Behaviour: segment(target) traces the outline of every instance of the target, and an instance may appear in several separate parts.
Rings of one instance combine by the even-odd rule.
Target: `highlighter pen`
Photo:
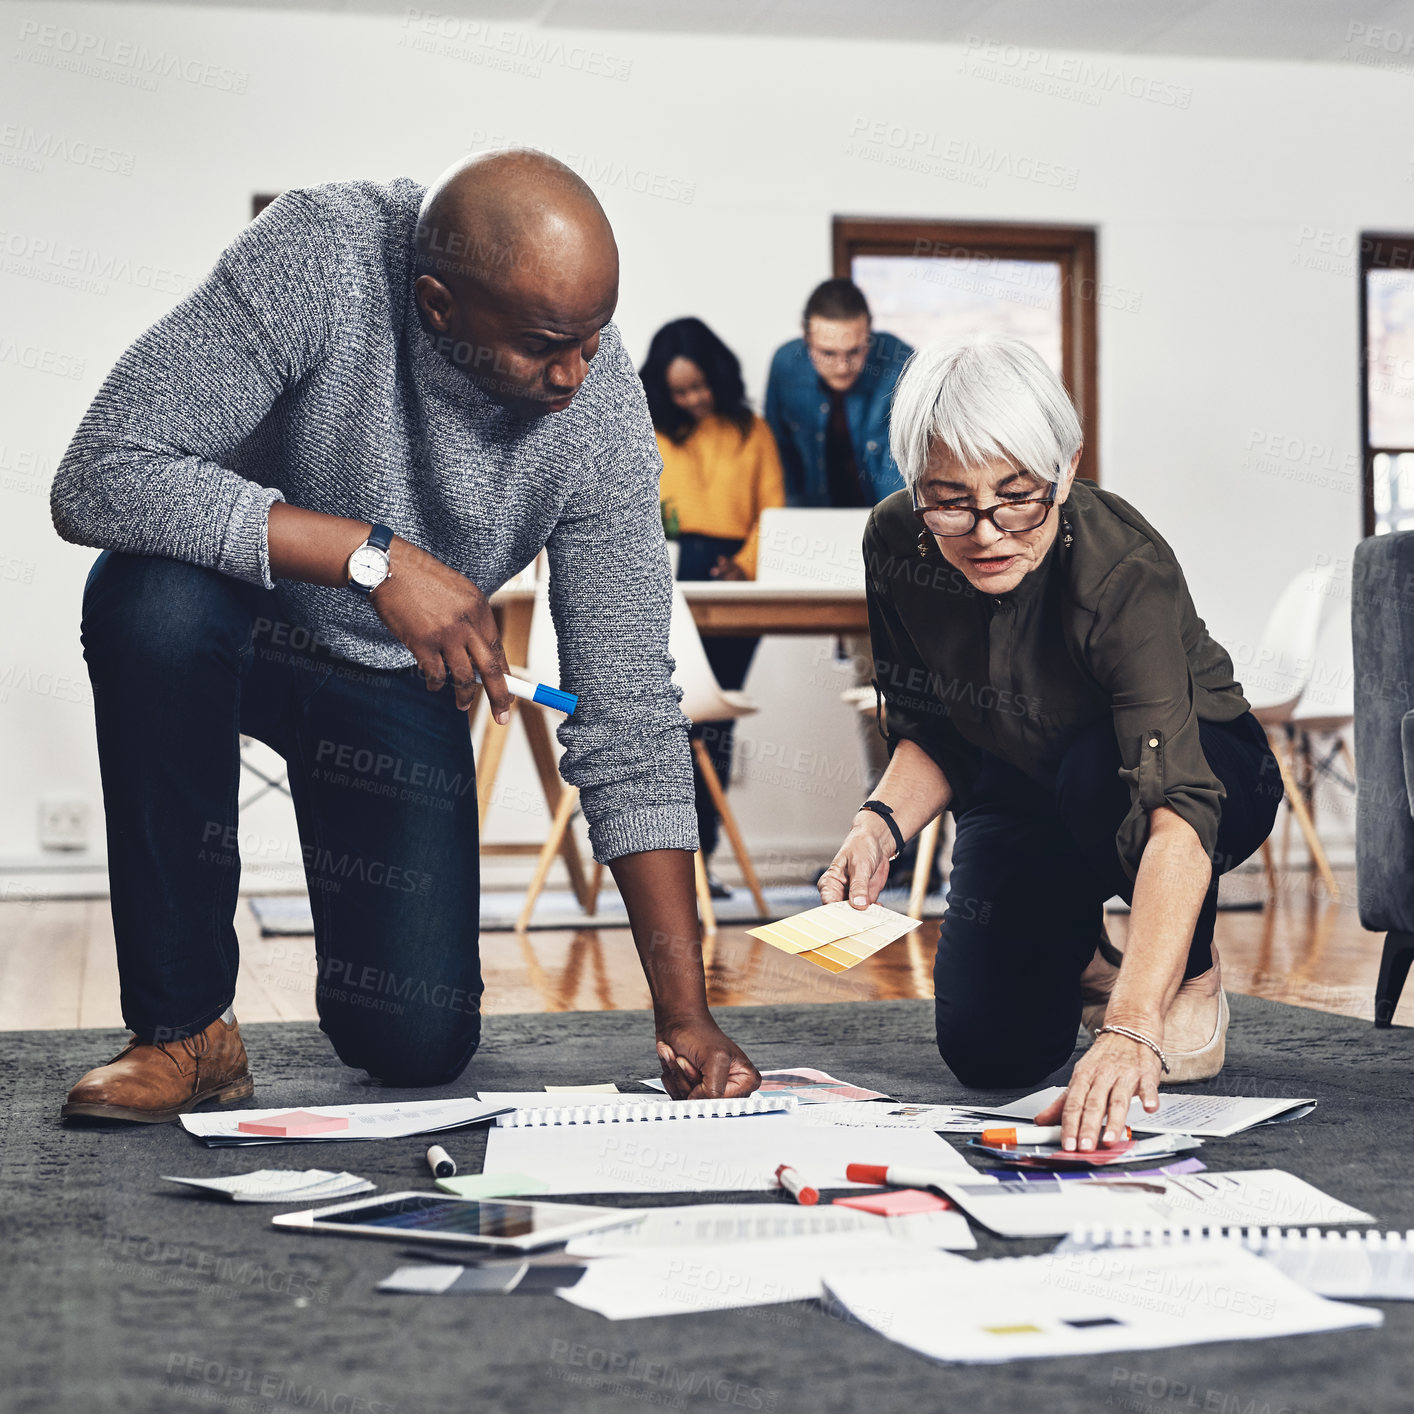
[[[435,1178],[447,1178],[455,1175],[457,1170],[455,1162],[444,1148],[435,1144],[427,1149],[426,1158]]]
[[[577,695],[541,684],[534,684],[506,673],[504,680],[508,690],[515,697],[538,704],[569,715],[576,711]],[[475,680],[479,683],[484,682],[479,673],[474,673]]]
[[[1060,1125],[1052,1126],[1024,1125],[1020,1126],[986,1129],[981,1132],[980,1139],[983,1144],[1004,1147],[1022,1145],[1060,1143],[1062,1136],[1062,1129]],[[1132,1131],[1126,1128],[1122,1137],[1126,1140],[1132,1139]]]
[[[794,1200],[802,1206],[813,1206],[819,1202],[819,1193],[817,1189],[806,1184],[797,1170],[786,1164],[780,1164],[776,1171],[776,1179],[778,1184],[793,1196]]]

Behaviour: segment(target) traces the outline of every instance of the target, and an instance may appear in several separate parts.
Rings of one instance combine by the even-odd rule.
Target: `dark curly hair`
[[[734,423],[744,439],[749,435],[755,417],[747,401],[739,361],[728,347],[700,318],[686,317],[667,323],[655,334],[640,372],[653,425],[676,444],[685,440],[694,425],[694,418],[674,403],[666,381],[666,371],[675,358],[682,357],[699,367],[712,393],[717,414]]]

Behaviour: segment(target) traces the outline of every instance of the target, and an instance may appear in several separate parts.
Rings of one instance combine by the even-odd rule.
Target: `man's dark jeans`
[[[333,656],[308,629],[290,623],[273,593],[180,561],[107,553],[93,566],[84,595],[83,643],[93,687],[105,804],[113,914],[125,1022],[144,1039],[174,1039],[202,1031],[233,1001],[239,957],[234,925],[240,868],[238,827],[239,735],[255,736],[286,759],[315,926],[319,1023],[343,1061],[393,1085],[437,1085],[456,1079],[475,1052],[480,1032],[478,807],[470,732],[448,689],[430,694],[416,669],[378,672]]]

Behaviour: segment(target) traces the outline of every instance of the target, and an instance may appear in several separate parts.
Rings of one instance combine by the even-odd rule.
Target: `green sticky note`
[[[489,1198],[503,1196],[521,1196],[542,1193],[549,1189],[549,1184],[537,1178],[521,1174],[507,1174],[495,1175],[477,1174],[436,1179],[437,1186],[444,1191],[463,1198]]]

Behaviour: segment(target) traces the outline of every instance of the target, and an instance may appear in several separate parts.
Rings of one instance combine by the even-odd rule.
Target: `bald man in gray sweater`
[[[695,808],[686,730],[667,649],[672,586],[658,511],[659,459],[640,383],[614,324],[619,260],[610,225],[589,188],[564,165],[523,150],[463,161],[427,190],[410,181],[337,184],[285,193],[231,244],[203,285],[127,350],[84,417],[53,483],[53,519],[63,538],[103,549],[84,591],[83,644],[93,685],[127,1048],[74,1086],[63,1113],[160,1122],[208,1102],[239,1103],[254,1090],[232,1005],[236,978],[238,735],[262,739],[286,759],[315,921],[319,1021],[341,1059],[392,1085],[442,1085],[460,1076],[480,1041],[479,870],[475,770],[465,712],[482,688],[498,721],[508,721],[507,667],[487,597],[546,547],[563,688],[579,699],[560,731],[563,776],[579,788],[593,848],[620,886],[654,1005],[657,1052],[668,1092],[682,1098],[748,1093],[760,1076],[707,1011],[693,884]]]

